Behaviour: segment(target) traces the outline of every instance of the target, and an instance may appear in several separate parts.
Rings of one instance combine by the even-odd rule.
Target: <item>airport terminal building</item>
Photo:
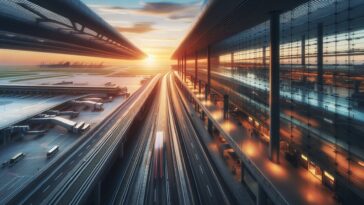
[[[303,168],[320,180],[323,186],[330,190],[338,199],[346,204],[364,203],[364,51],[364,2],[360,0],[328,0],[292,1],[281,0],[277,1],[227,1],[211,1],[192,29],[172,57],[179,62],[175,68],[183,79],[190,80],[196,89],[204,90],[205,99],[211,99],[214,94],[229,102],[229,108],[233,107],[241,112],[252,124],[257,137],[266,142],[270,154],[265,157],[276,163],[288,162],[294,167]],[[247,165],[246,172],[250,172]]]

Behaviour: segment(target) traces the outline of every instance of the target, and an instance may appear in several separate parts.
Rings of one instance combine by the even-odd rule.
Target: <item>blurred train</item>
[[[154,163],[153,167],[154,179],[156,180],[160,180],[163,178],[164,160],[164,139],[163,132],[159,131],[156,134],[156,136],[154,146]]]

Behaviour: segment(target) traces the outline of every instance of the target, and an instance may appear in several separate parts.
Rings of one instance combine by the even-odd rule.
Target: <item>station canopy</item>
[[[119,33],[116,29],[111,26],[79,0],[0,0],[0,48],[36,51],[79,55],[120,59],[137,59],[144,58],[146,55]]]
[[[189,56],[194,56],[196,52],[206,48],[210,45],[224,39],[241,31],[268,20],[273,12],[283,12],[294,8],[295,7],[308,1],[309,0],[232,0],[211,0],[205,7],[203,11],[191,29],[175,51],[172,56],[173,60],[184,55]]]

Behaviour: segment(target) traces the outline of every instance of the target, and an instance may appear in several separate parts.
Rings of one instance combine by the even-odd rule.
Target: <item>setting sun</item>
[[[145,64],[148,65],[153,65],[155,61],[155,57],[151,55],[148,55],[146,59],[145,57]]]

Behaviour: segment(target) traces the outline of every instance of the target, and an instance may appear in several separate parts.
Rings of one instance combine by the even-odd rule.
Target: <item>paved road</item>
[[[120,178],[117,188],[109,204],[234,204],[235,200],[231,195],[227,194],[227,189],[222,185],[221,180],[210,161],[205,149],[201,143],[178,94],[178,90],[170,73],[162,78],[160,85],[160,91],[151,107],[150,113],[143,124],[139,125],[143,128],[138,136],[137,144],[131,154],[133,159],[127,161],[125,169],[120,171],[125,173]]]
[[[222,183],[220,178],[215,170],[205,149],[201,143],[193,125],[184,106],[182,101],[183,99],[178,95],[179,89],[174,82],[173,77],[170,77],[170,89],[169,95],[171,96],[174,107],[174,115],[176,116],[178,128],[185,155],[188,160],[190,171],[190,176],[197,194],[197,199],[199,204],[235,204],[235,199],[230,195],[229,195],[227,190]]]

